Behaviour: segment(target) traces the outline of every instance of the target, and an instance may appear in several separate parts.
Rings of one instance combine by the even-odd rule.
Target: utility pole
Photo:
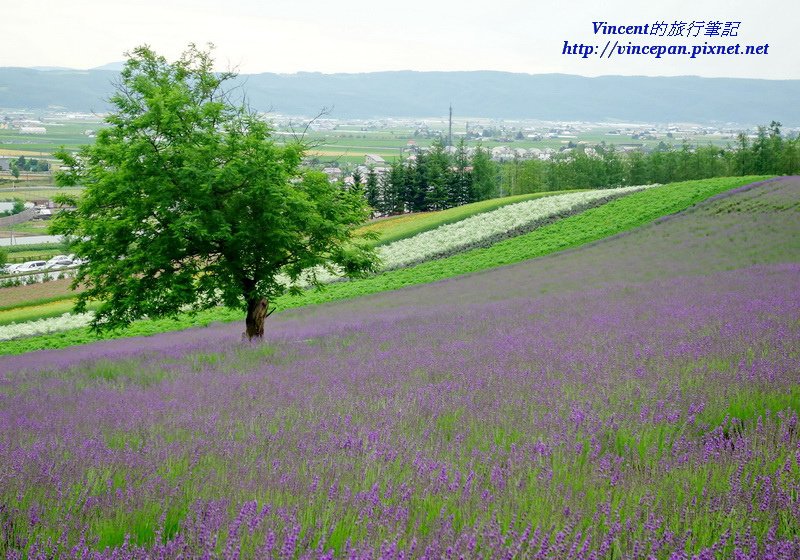
[[[452,138],[452,104],[450,104],[449,111],[449,123],[448,142],[448,146],[452,146],[453,145]]]

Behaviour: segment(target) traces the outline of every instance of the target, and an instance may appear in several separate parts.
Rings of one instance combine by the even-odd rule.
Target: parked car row
[[[76,258],[74,254],[68,255],[57,255],[46,261],[42,260],[7,265],[2,269],[2,273],[7,274],[16,274],[48,271],[57,270],[80,265],[85,262],[80,259]]]

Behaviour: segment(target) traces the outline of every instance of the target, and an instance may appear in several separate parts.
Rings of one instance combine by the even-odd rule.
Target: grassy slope
[[[583,192],[583,190],[571,190],[567,191],[552,191],[511,196],[482,201],[440,211],[408,214],[387,218],[373,222],[358,229],[355,233],[376,232],[381,236],[374,245],[383,245],[411,237],[420,233],[431,230],[443,225],[454,223],[475,215],[493,210],[507,205],[534,199],[573,192]]]
[[[17,307],[10,309],[0,309],[0,326],[8,325],[14,323],[20,323],[62,316],[66,313],[72,313],[75,303],[73,298],[60,298],[49,301],[38,301],[29,306]],[[99,303],[90,303],[88,307],[92,310],[99,308]]]
[[[361,280],[334,284],[321,291],[311,291],[295,297],[285,296],[274,302],[280,310],[350,298],[425,283],[530,259],[572,248],[639,227],[664,216],[682,211],[712,196],[767,177],[739,177],[710,179],[670,184],[654,189],[638,192],[536,230],[528,234],[503,241],[489,248],[475,250],[408,268],[389,272]],[[204,326],[213,322],[242,320],[242,311],[215,309],[176,319],[163,319],[137,322],[125,331],[107,333],[102,338],[116,338],[145,335],[197,326]],[[56,348],[91,342],[99,339],[85,328],[7,342],[0,344],[0,354],[16,354],[46,348]]]

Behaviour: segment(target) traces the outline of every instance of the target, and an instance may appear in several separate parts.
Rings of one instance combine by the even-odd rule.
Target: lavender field
[[[670,558],[799,558],[800,546],[800,178],[785,178],[740,189],[635,232],[568,252],[432,284],[272,315],[264,345],[242,343],[239,323],[0,358],[0,556],[8,558]]]

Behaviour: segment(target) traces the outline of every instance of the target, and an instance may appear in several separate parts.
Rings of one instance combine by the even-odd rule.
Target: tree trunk
[[[264,320],[267,314],[268,306],[268,300],[265,298],[254,298],[247,301],[246,331],[245,334],[249,340],[256,338],[263,338],[264,332]]]

